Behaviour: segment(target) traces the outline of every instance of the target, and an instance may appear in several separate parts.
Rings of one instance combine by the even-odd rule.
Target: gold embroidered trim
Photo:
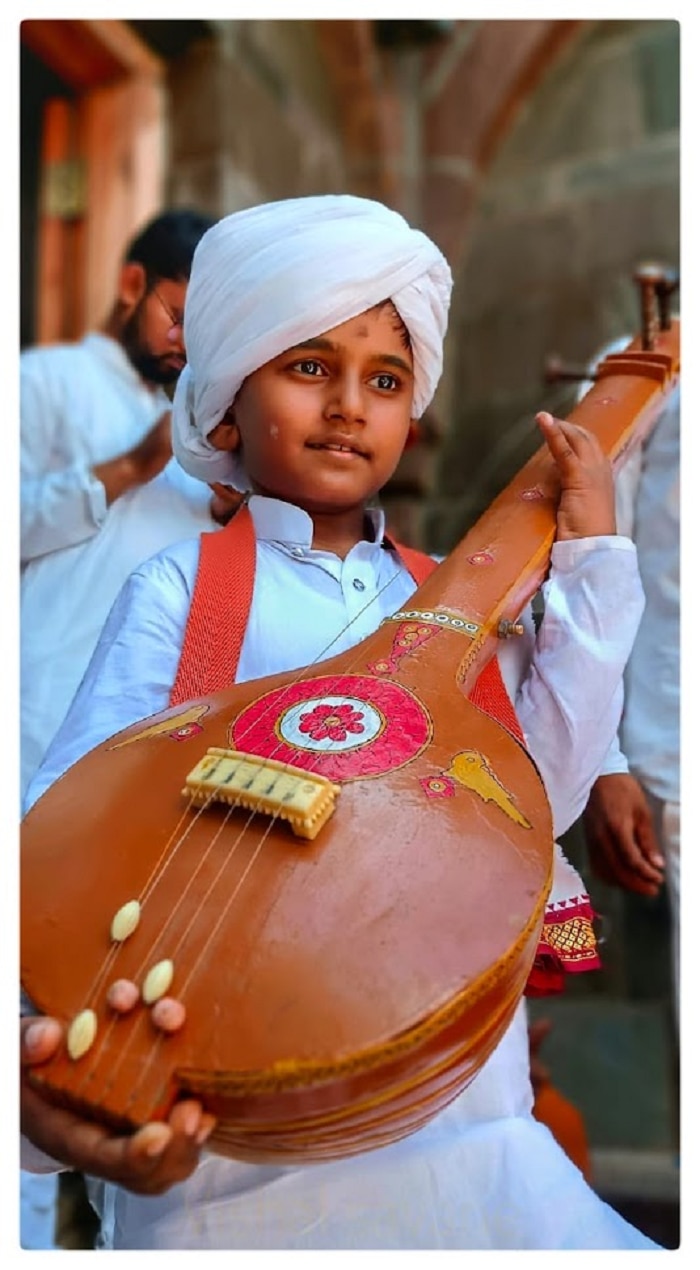
[[[386,618],[381,622],[413,621],[417,620],[440,628],[452,630],[465,635],[473,640],[481,631],[479,624],[468,621],[459,615],[448,611],[414,610],[402,610]]]
[[[575,962],[588,959],[596,954],[597,943],[591,919],[584,916],[574,916],[563,922],[545,922],[540,941],[550,946],[556,953],[562,962]]]

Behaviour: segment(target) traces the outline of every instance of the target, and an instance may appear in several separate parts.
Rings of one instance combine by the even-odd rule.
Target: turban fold
[[[413,418],[419,418],[430,403],[440,377],[452,279],[447,261],[434,243],[422,232],[411,227],[401,215],[378,202],[348,195],[306,197],[259,205],[223,218],[203,235],[195,251],[185,304],[184,335],[187,363],[179,378],[173,404],[173,446],[178,461],[192,475],[209,483],[219,481],[243,490],[250,486],[238,455],[213,449],[206,437],[224,416],[246,377],[297,343],[318,336],[390,298],[410,334],[414,367]]]

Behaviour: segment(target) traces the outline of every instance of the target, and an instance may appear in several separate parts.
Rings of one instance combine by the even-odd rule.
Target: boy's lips
[[[355,441],[343,436],[331,436],[318,441],[307,441],[307,447],[316,450],[321,450],[334,453],[352,455],[364,458],[369,458],[368,452],[362,449]]]

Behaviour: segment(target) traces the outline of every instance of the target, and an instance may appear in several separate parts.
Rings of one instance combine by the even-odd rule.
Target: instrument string
[[[182,813],[148,879],[139,899],[142,908],[161,882],[200,816],[216,801],[212,794],[191,818],[192,800]],[[233,814],[240,806],[238,799],[222,817],[165,926],[160,929],[141,961],[136,977],[141,978],[157,956],[157,949],[165,949],[168,935],[187,899],[196,878]],[[327,658],[329,651],[403,573],[403,568],[399,568],[377,590],[311,662],[300,668],[283,693],[265,707],[260,717],[283,709],[285,698],[308,674],[320,662]],[[207,956],[214,940],[279,817],[279,813],[274,811],[243,873],[223,909],[213,929],[209,927],[207,935],[178,993],[180,1000]],[[174,948],[168,949],[172,960],[204,913],[238,846],[246,834],[260,807],[259,803],[250,812],[218,871],[195,909]],[[92,986],[90,997],[94,1002],[118,954],[119,944],[112,946]],[[116,1013],[102,1033],[101,1043],[94,1049],[93,1066],[97,1064],[109,1041],[114,1027],[123,1020]],[[305,770],[315,772],[326,751],[303,751]],[[336,685],[355,671],[364,654],[353,655],[351,646],[349,663],[336,678]],[[125,1049],[119,1058],[109,1064],[109,1079],[113,1080],[121,1063],[128,1056]],[[153,1050],[154,1055],[167,1037],[154,1029]],[[263,770],[267,761],[278,753],[282,744],[281,740],[261,765]],[[184,820],[188,821],[183,833],[174,841]],[[240,735],[241,744],[250,729],[250,725]],[[145,1064],[140,1074],[144,1081],[147,1073]],[[137,1044],[136,1031],[132,1029],[133,1042]],[[138,1095],[137,1086],[133,1091],[132,1098]]]
[[[255,726],[274,713],[278,717],[284,711],[285,703],[314,668],[328,658],[333,648],[397,580],[406,570],[404,563],[372,594],[356,613],[310,661],[300,668],[280,693],[276,693],[257,718]],[[155,865],[139,899],[141,910],[163,879],[200,816],[217,801],[213,793],[191,818],[192,800],[185,809]],[[158,957],[157,949],[165,950],[169,934],[174,928],[198,875],[234,812],[241,807],[237,799],[222,817],[166,924],[156,934],[136,973],[137,980],[141,978]],[[187,989],[209,954],[212,944],[279,817],[279,812],[273,811],[249,862],[220,914],[215,926],[207,928],[207,934],[178,992],[178,999],[182,1000]],[[206,911],[214,892],[234,857],[236,850],[261,807],[259,802],[250,812],[206,892],[192,912],[183,932],[167,950],[172,961]],[[354,655],[352,646],[347,650],[349,661],[326,689],[324,695],[333,695],[333,688],[355,672],[366,651]],[[328,751],[295,748],[297,755],[303,756],[303,769],[315,773]],[[91,996],[97,995],[118,953],[118,945],[111,949],[94,983]],[[115,1014],[103,1034],[102,1045],[95,1049],[93,1061],[97,1062],[120,1018]],[[286,743],[280,739],[260,765],[263,770],[267,762],[274,759]],[[154,1028],[152,1052],[156,1053],[167,1038]],[[110,1075],[112,1080],[128,1052],[125,1046],[120,1059],[110,1062]],[[243,746],[247,735],[254,725],[250,723],[239,735],[236,745]],[[189,822],[179,839],[173,842],[185,817]],[[131,1030],[132,1044],[139,1044],[135,1028]],[[141,1068],[142,1081],[146,1078],[149,1062]],[[403,602],[407,603],[419,588],[415,587]],[[138,1084],[132,1092],[132,1098],[138,1095]],[[290,761],[286,765],[293,769],[295,765]]]
[[[275,693],[272,701],[264,707],[254,726],[274,712],[278,717],[297,687],[317,665],[328,658],[333,648],[406,570],[402,564],[367,600],[357,612],[310,661],[300,668],[281,693]],[[139,900],[142,909],[161,882],[200,816],[216,801],[213,793],[191,818],[192,800],[185,809],[153,869]],[[137,972],[137,977],[141,977],[157,956],[157,947],[164,948],[200,872],[234,811],[241,808],[237,799],[222,817],[166,924],[156,935]],[[249,862],[220,913],[220,919],[211,927],[178,992],[181,1000],[208,954],[213,942],[279,817],[279,812],[273,811]],[[189,918],[184,930],[168,950],[174,959],[205,912],[237,849],[261,806],[259,802],[250,812],[215,876]],[[303,755],[303,768],[312,773],[317,771],[327,751],[295,748],[297,755]],[[97,996],[118,952],[117,944],[110,951],[93,985],[91,996]],[[335,687],[354,672],[365,653],[352,657],[335,679]],[[287,742],[280,740],[260,765],[263,770],[268,761],[273,760]],[[246,737],[254,725],[250,723],[239,735],[236,745],[243,746]],[[154,1029],[154,1051],[160,1047],[165,1037]],[[110,1032],[120,1019],[115,1015],[104,1037],[103,1046],[107,1045]],[[189,823],[177,841],[173,841],[186,817]],[[325,695],[332,695],[334,686],[325,688]],[[112,1076],[117,1069],[111,1064]]]

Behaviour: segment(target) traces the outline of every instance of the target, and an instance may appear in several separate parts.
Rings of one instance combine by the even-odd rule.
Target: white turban
[[[209,483],[219,481],[243,491],[251,486],[238,455],[217,450],[206,441],[209,433],[221,420],[247,376],[294,345],[332,329],[390,298],[410,334],[414,368],[413,418],[419,418],[430,403],[440,377],[452,279],[446,258],[425,234],[410,227],[401,215],[378,202],[347,195],[289,199],[254,207],[226,216],[204,234],[195,251],[185,305],[184,332],[187,363],[179,378],[173,404],[173,444],[176,457],[188,473]]]

